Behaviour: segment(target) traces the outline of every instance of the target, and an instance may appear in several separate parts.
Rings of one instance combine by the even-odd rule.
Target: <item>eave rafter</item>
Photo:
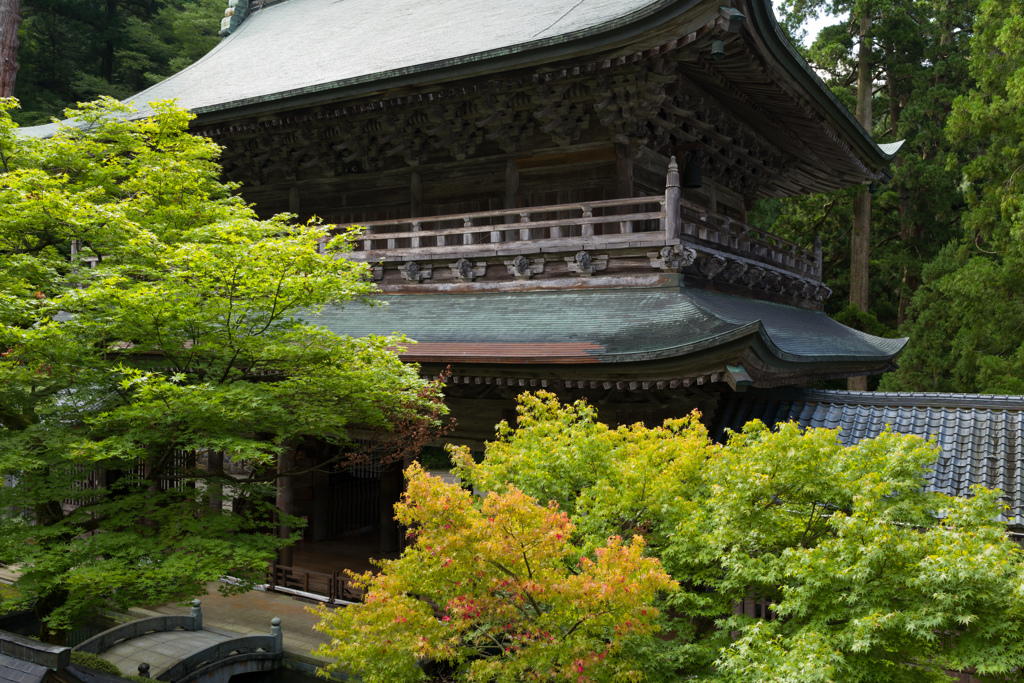
[[[223,161],[228,178],[253,185],[329,177],[350,171],[380,171],[397,159],[410,167],[446,159],[464,160],[491,142],[509,156],[530,147],[572,146],[586,129],[596,123],[609,129],[616,140],[627,139],[634,149],[645,145],[667,156],[680,147],[697,145],[708,177],[748,198],[824,191],[876,176],[824,122],[776,76],[750,46],[744,33],[725,33],[720,16],[678,39],[629,53],[593,58],[582,64],[554,65],[417,92],[401,92],[392,97],[319,108],[266,118],[199,128],[197,132],[226,145]],[[726,58],[713,62],[705,56],[712,39],[726,44]],[[746,91],[757,89],[756,99]]]

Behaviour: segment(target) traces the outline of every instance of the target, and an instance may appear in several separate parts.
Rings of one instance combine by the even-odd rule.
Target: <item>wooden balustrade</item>
[[[411,249],[452,246],[561,239],[574,236],[590,237],[631,233],[634,223],[644,221],[657,221],[660,228],[665,218],[664,197],[658,196],[558,205],[458,214],[367,222],[358,225],[366,230],[358,240],[361,251],[378,251],[384,245],[387,250],[395,250],[398,240],[409,239]],[[594,216],[595,209],[605,211],[629,206],[630,212]],[[545,218],[547,214],[567,213],[579,212],[579,216],[564,218]],[[461,221],[462,226],[428,228],[428,226]],[[504,222],[507,216],[518,218],[517,223],[511,224]],[[651,207],[650,211],[636,211],[636,207]],[[602,231],[599,236],[594,229],[599,225]]]
[[[289,593],[305,593],[329,603],[339,600],[350,602],[361,602],[363,598],[363,591],[352,584],[352,582],[344,577],[342,570],[336,570],[330,574],[306,570],[272,563],[268,569],[267,586],[268,590]]]
[[[491,251],[509,249],[509,253],[522,253],[522,243],[536,244],[538,251],[556,251],[563,245],[567,252],[579,248],[581,238],[592,248],[629,246],[658,247],[682,243],[707,252],[736,256],[786,271],[802,279],[821,282],[821,248],[817,241],[814,249],[807,249],[780,237],[682,198],[677,167],[673,160],[669,167],[664,195],[413,218],[376,221],[359,224],[366,231],[358,238],[355,258],[367,260],[399,253],[405,258],[448,257],[490,247]]]

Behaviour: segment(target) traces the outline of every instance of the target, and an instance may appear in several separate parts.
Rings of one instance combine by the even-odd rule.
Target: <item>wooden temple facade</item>
[[[174,98],[197,114],[193,130],[222,144],[224,173],[265,216],[285,211],[335,224],[365,226],[352,257],[369,263],[388,307],[328,310],[316,322],[350,336],[401,332],[418,341],[404,355],[430,377],[449,371],[447,399],[458,426],[448,439],[480,450],[500,420],[514,417],[514,398],[523,390],[550,389],[566,400],[588,398],[608,423],[657,422],[699,408],[710,422],[725,399],[743,389],[804,385],[815,380],[882,373],[891,366],[906,340],[880,339],[843,327],[821,311],[832,290],[823,280],[820,244],[799,246],[746,222],[754,200],[822,192],[883,179],[896,148],[877,145],[796,53],[775,22],[769,0],[346,0],[229,0],[221,44],[202,60],[133,98],[143,115],[149,101]],[[357,475],[311,482],[298,512],[318,518],[344,506],[331,491],[367,488]],[[393,474],[377,473],[382,522],[397,492]],[[315,538],[329,538],[348,521],[313,521]],[[394,549],[386,530],[381,549]]]

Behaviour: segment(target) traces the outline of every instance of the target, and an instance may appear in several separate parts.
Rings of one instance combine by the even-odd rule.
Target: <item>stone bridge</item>
[[[95,654],[117,666],[123,674],[140,675],[168,683],[225,683],[236,674],[273,670],[279,667],[283,656],[283,643],[279,617],[272,619],[269,635],[243,635],[219,629],[202,627],[201,601],[196,599],[189,615],[152,617],[123,624],[103,632],[76,646],[73,650]]]

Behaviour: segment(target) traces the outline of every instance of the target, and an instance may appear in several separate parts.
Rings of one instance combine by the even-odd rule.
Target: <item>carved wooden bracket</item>
[[[678,245],[664,247],[658,252],[648,252],[647,256],[650,260],[651,267],[670,272],[680,272],[685,268],[693,264],[697,256],[696,250]]]
[[[570,272],[582,276],[589,276],[598,271],[607,269],[608,255],[591,256],[590,252],[584,251],[580,251],[572,257],[565,257],[564,259]]]
[[[538,258],[530,259],[525,256],[519,255],[515,259],[503,261],[508,268],[509,274],[519,279],[528,279],[544,271],[544,258]]]
[[[457,262],[448,264],[453,278],[463,281],[472,282],[478,277],[482,277],[486,272],[486,262],[480,262],[472,263],[466,259],[459,259]]]
[[[432,277],[432,270],[429,266],[422,269],[419,264],[413,261],[409,261],[402,265],[399,270],[404,279],[411,282],[419,282]]]

